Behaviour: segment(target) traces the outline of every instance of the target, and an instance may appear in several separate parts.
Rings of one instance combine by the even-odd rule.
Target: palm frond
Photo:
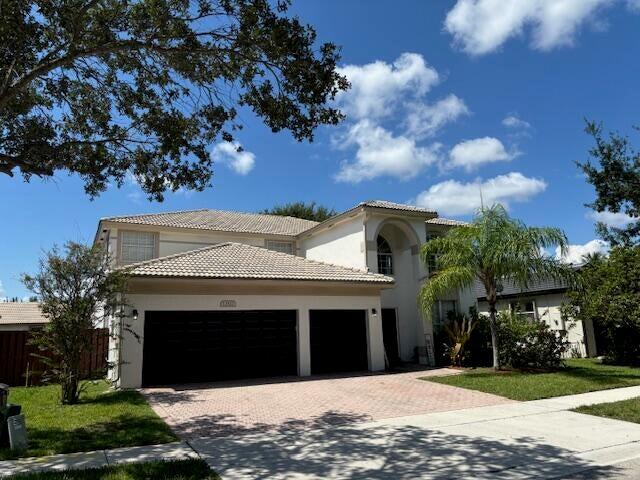
[[[432,306],[440,297],[451,292],[471,286],[474,282],[476,273],[475,268],[471,265],[457,265],[450,266],[438,271],[423,285],[419,294],[419,303],[425,316],[430,316]]]

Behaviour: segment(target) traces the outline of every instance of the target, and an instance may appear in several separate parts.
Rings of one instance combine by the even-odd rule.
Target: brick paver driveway
[[[184,439],[246,433],[259,433],[273,430],[286,431],[299,428],[305,429],[324,426],[454,410],[472,407],[510,403],[507,399],[493,395],[420,380],[424,376],[452,373],[451,370],[440,369],[416,372],[388,374],[365,374],[343,378],[334,377],[282,378],[268,380],[203,384],[148,389],[142,390],[155,411]]]

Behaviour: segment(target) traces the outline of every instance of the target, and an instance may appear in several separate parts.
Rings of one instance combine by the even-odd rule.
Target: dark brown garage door
[[[311,369],[313,374],[335,373],[367,370],[368,366],[366,325],[366,310],[311,310],[310,317]]]
[[[288,375],[297,375],[297,357],[296,310],[279,311],[145,311],[143,374],[142,382],[144,386],[178,383],[205,382],[223,380]]]

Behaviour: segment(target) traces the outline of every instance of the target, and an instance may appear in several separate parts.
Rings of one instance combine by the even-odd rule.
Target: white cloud
[[[628,226],[627,224],[635,222],[639,220],[638,218],[635,218],[622,212],[618,212],[616,213],[608,211],[599,212],[595,211],[592,211],[587,214],[588,218],[590,218],[597,222],[601,222],[611,227],[619,228]]]
[[[428,64],[422,55],[414,53],[403,53],[393,62],[378,61],[361,65],[346,65],[338,70],[347,77],[352,86],[350,90],[340,93],[336,101],[337,105],[347,116],[347,120],[332,140],[333,147],[343,151],[353,152],[353,157],[344,160],[339,171],[335,176],[335,180],[355,183],[383,176],[389,176],[404,180],[414,177],[429,166],[440,162],[440,143],[433,141],[426,142],[427,138],[434,137],[445,125],[471,113],[464,101],[454,94],[449,94],[435,101],[425,98],[431,89],[439,80],[438,72]]]
[[[483,137],[470,140],[466,140],[459,143],[452,148],[449,153],[449,166],[465,168],[468,172],[484,164],[501,161],[509,161],[515,157],[517,153],[508,153],[501,141],[492,137]]]
[[[630,10],[634,12],[640,12],[640,0],[627,0],[627,6],[629,9]]]
[[[357,149],[354,162],[344,162],[336,177],[338,181],[357,183],[385,175],[392,176],[403,180],[414,177],[427,166],[437,162],[439,144],[434,144],[428,147],[419,147],[414,140],[405,136],[395,136],[386,129],[367,120],[363,120],[351,126],[347,133],[341,138],[338,146],[343,149],[355,145]]]
[[[221,142],[216,144],[211,152],[211,158],[216,161],[226,164],[236,172],[241,175],[246,175],[253,169],[255,162],[255,155],[247,150],[237,151],[242,146],[237,142]]]
[[[338,68],[339,72],[347,77],[352,87],[347,91],[340,93],[337,100],[339,106],[348,116],[352,116],[358,119],[382,117],[391,113],[399,100],[405,98],[409,95],[419,97],[427,93],[433,85],[438,82],[439,76],[435,69],[428,66],[423,56],[415,53],[404,53],[391,64],[381,61],[360,65],[348,65]]]
[[[546,51],[557,47],[572,45],[579,28],[589,20],[594,20],[595,14],[600,8],[612,4],[615,0],[458,0],[454,7],[447,14],[444,25],[446,31],[453,35],[454,43],[470,54],[475,55],[485,54],[496,50],[510,38],[524,35],[525,31],[530,31],[532,48]],[[636,0],[628,0],[628,5],[632,7]]]
[[[143,203],[144,197],[144,196],[141,190],[136,190],[129,192],[125,195],[130,201],[134,203],[139,204]]]
[[[503,119],[502,123],[505,127],[517,129],[527,129],[531,128],[531,124],[528,122],[519,118],[518,116],[514,115],[509,115]]]
[[[497,203],[502,203],[507,209],[511,202],[523,202],[544,191],[547,186],[545,180],[526,177],[518,172],[512,172],[507,174],[498,176],[484,181],[478,180],[467,183],[462,183],[455,180],[449,180],[434,185],[417,196],[414,202],[419,206],[431,208],[445,215],[463,215],[472,213],[481,207],[481,191],[484,205],[488,206]]]
[[[451,94],[433,104],[421,103],[415,103],[408,106],[409,111],[406,122],[407,126],[407,134],[417,138],[433,136],[441,128],[446,124],[456,120],[461,116],[466,115],[470,113],[468,108],[462,99],[453,94]]]
[[[584,263],[583,257],[590,254],[597,253],[607,254],[609,248],[609,244],[602,240],[594,239],[582,245],[569,245],[563,257],[560,247],[556,247],[555,254],[556,259],[560,260],[565,263],[576,264],[580,264]]]

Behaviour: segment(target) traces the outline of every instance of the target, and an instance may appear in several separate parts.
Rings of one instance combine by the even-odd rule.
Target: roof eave
[[[134,273],[128,275],[133,278],[153,279],[192,280],[209,280],[222,281],[226,280],[241,281],[263,281],[286,282],[313,282],[327,284],[350,284],[357,285],[378,286],[384,288],[393,288],[395,285],[395,281],[371,280],[328,279],[314,278],[291,278],[257,277],[211,276],[179,275],[161,275]]]

